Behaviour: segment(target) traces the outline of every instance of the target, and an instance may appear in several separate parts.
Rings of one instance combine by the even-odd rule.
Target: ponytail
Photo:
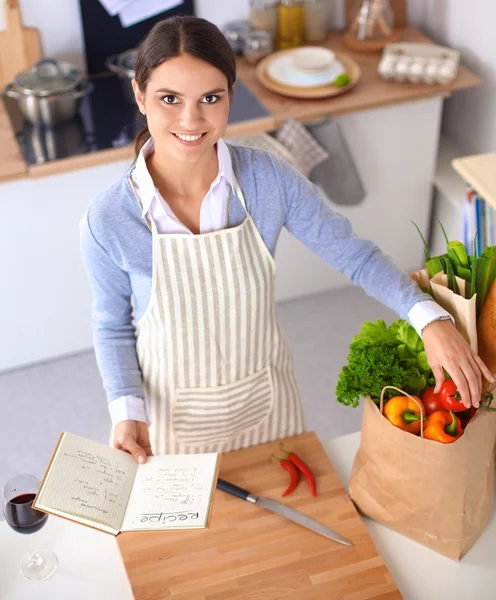
[[[137,135],[134,141],[134,145],[135,157],[137,158],[141,150],[144,145],[151,137],[151,135],[147,126],[145,126]]]

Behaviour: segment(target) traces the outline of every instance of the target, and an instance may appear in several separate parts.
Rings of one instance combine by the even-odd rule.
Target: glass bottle
[[[303,0],[280,0],[277,9],[277,19],[278,35],[277,44],[279,49],[295,48],[303,45],[305,33],[304,14],[304,5]]]
[[[277,32],[277,8],[276,6],[277,0],[250,0],[250,22],[253,29],[267,31],[271,33],[274,40]]]
[[[370,41],[373,42],[379,42],[387,40],[391,37],[393,31],[394,21],[394,14],[390,5],[389,0],[362,0],[359,4],[358,10],[350,28],[350,34],[360,42]]]
[[[305,24],[305,40],[309,42],[317,42],[322,41],[326,37],[328,29],[328,25],[329,7],[328,0],[305,0],[305,12],[304,16]]]

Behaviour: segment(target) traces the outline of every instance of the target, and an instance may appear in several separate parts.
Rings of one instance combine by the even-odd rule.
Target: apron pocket
[[[272,410],[273,402],[273,387],[270,366],[234,383],[210,388],[177,388],[176,392],[173,415],[173,428],[176,439],[187,444],[212,444],[229,441],[238,436],[246,433],[258,426],[266,419]]]

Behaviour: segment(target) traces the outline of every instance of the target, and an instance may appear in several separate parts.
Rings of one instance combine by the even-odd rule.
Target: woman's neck
[[[214,146],[211,151],[195,164],[176,160],[172,157],[161,152],[157,148],[147,159],[147,166],[155,185],[163,196],[168,195],[187,197],[195,197],[200,191],[208,190],[218,173],[219,167],[216,147]]]

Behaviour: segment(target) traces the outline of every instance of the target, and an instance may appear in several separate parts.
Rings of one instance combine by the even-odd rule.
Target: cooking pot
[[[13,82],[7,85],[4,91],[6,95],[17,100],[24,117],[33,125],[51,126],[69,121],[76,116],[81,98],[91,90],[92,86],[88,82],[83,80],[81,72],[70,64],[49,59],[40,60],[31,68],[20,73]]]
[[[117,74],[121,82],[123,93],[127,101],[134,105],[136,105],[135,97],[131,82],[135,75],[134,66],[137,54],[137,49],[133,48],[122,53],[109,56],[105,62],[106,67],[111,71]]]

